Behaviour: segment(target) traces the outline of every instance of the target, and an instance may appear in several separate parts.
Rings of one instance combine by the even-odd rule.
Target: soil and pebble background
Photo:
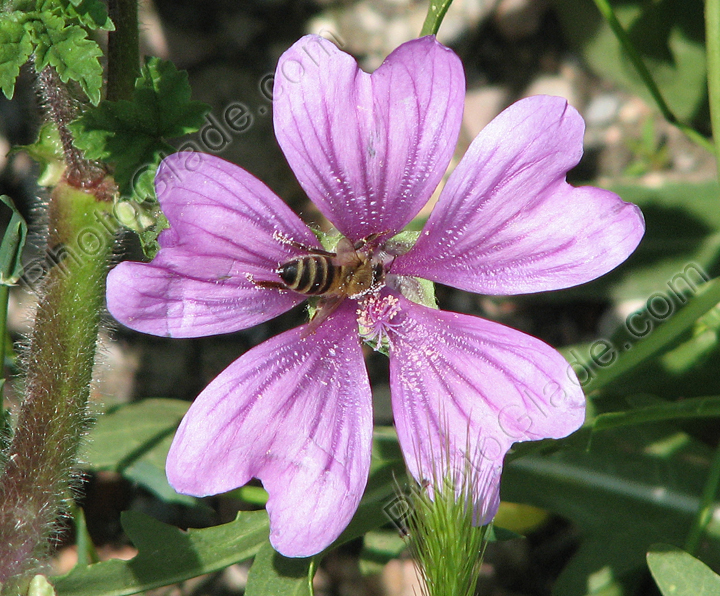
[[[295,181],[275,141],[272,130],[271,77],[279,55],[304,33],[321,33],[357,57],[364,69],[373,71],[396,46],[418,35],[428,6],[415,0],[217,0],[211,4],[194,0],[161,0],[140,2],[143,53],[169,59],[188,72],[194,98],[213,106],[205,128],[192,138],[196,144],[250,170],[310,221],[323,224]],[[585,158],[568,177],[573,182],[604,186],[627,180],[653,188],[668,180],[701,182],[715,176],[714,159],[662,119],[654,105],[630,86],[602,71],[602,48],[593,55],[577,43],[578,31],[568,26],[567,2],[544,0],[455,0],[440,30],[439,39],[459,53],[466,67],[467,89],[464,118],[456,161],[479,131],[508,104],[529,94],[563,95],[586,118]],[[172,340],[140,335],[107,320],[96,376],[95,407],[98,412],[111,405],[149,397],[169,397],[191,401],[213,377],[248,348],[303,321],[304,310],[297,309],[270,322],[244,332],[204,339]],[[532,297],[503,298],[475,296],[440,286],[438,293],[441,308],[490,318],[539,337],[558,348],[604,335],[638,305],[630,299],[561,293],[560,298]],[[554,579],[578,547],[578,530],[566,520],[528,509],[527,538],[489,545],[477,593],[489,596],[540,596],[550,594]],[[78,501],[84,508],[89,530],[102,558],[131,558],[136,552],[120,529],[119,512],[132,508],[181,526],[206,525],[231,520],[238,505],[233,499],[213,498],[199,511],[161,501],[153,493],[111,471],[86,474]],[[7,154],[11,146],[33,142],[40,120],[30,72],[26,71],[11,102],[0,96],[0,193],[11,195],[32,223],[42,219],[43,190],[36,186],[37,168],[24,152]],[[420,593],[412,563],[406,553],[368,574],[359,557],[361,545],[353,542],[325,558],[315,580],[317,596],[408,596]],[[154,592],[169,595],[242,595],[249,563]],[[387,362],[383,355],[366,353],[374,393],[376,423],[391,424]],[[32,292],[21,286],[13,289],[10,322],[16,340],[27,331],[34,301]],[[54,558],[57,573],[69,570],[77,557],[70,528]],[[118,242],[117,258],[142,259],[142,252],[130,233]],[[707,127],[700,97],[689,97],[686,116]],[[231,109],[243,114],[241,133],[222,122]],[[588,39],[601,27],[597,16],[585,32]],[[38,241],[26,259],[41,259]],[[645,593],[656,593],[648,577]],[[13,405],[13,386],[6,392]]]

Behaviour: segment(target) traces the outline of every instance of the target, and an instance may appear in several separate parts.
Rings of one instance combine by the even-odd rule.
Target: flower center
[[[382,295],[374,292],[362,300],[357,311],[357,317],[359,328],[359,334],[363,340],[376,350],[387,348],[391,343],[391,333],[396,332],[400,324],[395,318],[400,311],[399,299],[392,295]]]

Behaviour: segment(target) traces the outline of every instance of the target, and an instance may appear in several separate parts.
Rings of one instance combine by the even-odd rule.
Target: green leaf
[[[236,522],[216,527],[185,532],[138,513],[126,512],[122,515],[123,528],[140,552],[130,561],[109,561],[78,568],[54,582],[60,596],[123,596],[173,583],[220,569],[253,556],[265,544],[253,581],[260,594],[308,594],[302,586],[309,586],[309,559],[288,559],[275,554],[267,542],[269,525],[266,512],[239,513]],[[150,399],[120,407],[100,418],[90,437],[95,439],[84,456],[99,468],[116,469],[128,462],[138,462],[171,437],[164,432],[174,425],[187,407],[187,403],[174,400]],[[395,458],[399,453],[396,435],[390,430],[380,429],[375,438],[373,448],[374,457],[368,487],[360,507],[349,527],[336,542],[335,546],[390,521],[384,510],[391,500],[393,479],[405,466]],[[288,592],[262,591],[266,585],[273,585],[277,590],[288,588]],[[154,442],[159,435],[164,437],[160,442]],[[134,467],[133,463],[125,468],[125,472]]]
[[[674,546],[661,544],[654,544],[647,556],[647,562],[651,572],[663,596],[714,596],[720,593],[720,576],[715,573],[705,564],[689,554]]]
[[[312,596],[312,575],[311,571],[313,558],[288,558],[276,552],[268,541],[259,549],[249,573],[245,596]]]
[[[0,195],[0,201],[12,210],[12,214],[0,244],[0,284],[7,285],[14,285],[20,277],[23,269],[22,258],[22,253],[26,241],[28,228],[26,222],[13,203],[12,199],[5,195]]]
[[[397,558],[407,547],[405,540],[400,536],[398,530],[381,530],[369,531],[364,537],[363,546],[360,555],[359,565],[362,575],[380,574],[390,560]]]
[[[706,96],[705,64],[706,60],[702,32],[697,28],[702,26],[702,2],[694,0],[658,0],[653,2],[616,0],[611,2],[619,21],[629,33],[635,47],[640,54],[665,100],[676,116],[682,120],[690,120],[696,115]],[[603,78],[614,82],[651,101],[651,94],[638,75],[609,25],[603,21],[591,0],[554,0],[563,29],[570,42],[577,47],[593,70]]]
[[[494,523],[488,527],[485,538],[488,542],[499,542],[524,538],[524,536],[511,530],[496,526]]]
[[[97,108],[88,110],[70,126],[77,145],[89,159],[101,159],[115,166],[114,175],[122,196],[135,202],[139,219],[128,226],[140,235],[146,255],[152,257],[157,251],[157,237],[167,224],[159,210],[152,185],[152,179],[161,159],[175,151],[166,140],[200,130],[210,107],[201,102],[190,100],[191,92],[186,72],[177,70],[172,63],[151,57],[141,71],[141,76],[137,79],[132,101],[103,101]]]
[[[405,464],[401,454],[396,434],[393,428],[376,427],[373,437],[373,456],[367,485],[358,509],[350,523],[337,540],[333,543],[332,548],[359,537],[388,523],[398,521],[392,518],[394,506],[401,500],[397,494],[397,478],[404,478],[406,474]]]
[[[75,540],[77,551],[78,560],[76,565],[83,567],[99,561],[98,555],[87,528],[86,519],[83,508],[76,506],[73,512],[73,517],[75,528]]]
[[[2,9],[9,11],[21,11],[26,13],[34,11],[38,5],[39,0],[2,0]]]
[[[93,105],[97,105],[100,100],[103,81],[103,70],[98,59],[102,56],[102,52],[97,43],[87,38],[87,33],[81,26],[67,26],[62,31],[48,30],[51,44],[45,55],[46,62],[53,66],[64,83],[70,80],[77,81]]]
[[[109,18],[105,5],[99,0],[37,0],[36,10],[31,12],[32,16],[52,15],[60,18],[68,24],[73,25],[80,25],[88,29],[95,30],[99,29],[110,31],[115,29],[114,25]]]
[[[34,53],[35,68],[38,72],[49,66],[54,67],[63,82],[76,81],[94,105],[100,101],[103,78],[103,71],[99,61],[102,52],[97,43],[88,38],[85,28],[111,30],[115,29],[102,3],[97,0],[84,0],[70,4],[67,0],[46,0],[37,2],[35,7],[28,3],[8,17],[0,21],[0,84],[7,97],[12,97],[15,80],[22,65]]]
[[[13,99],[15,84],[20,69],[28,60],[33,49],[32,39],[20,20],[25,16],[21,13],[17,12],[4,15],[0,22],[0,86],[4,94],[9,99]]]
[[[201,102],[191,101],[187,73],[176,70],[172,63],[151,57],[143,68],[137,81],[132,101],[122,100],[116,102],[104,101],[95,109],[90,109],[79,119],[71,125],[77,144],[89,159],[101,159],[115,165],[115,177],[123,196],[131,196],[135,177],[150,167],[156,167],[163,157],[175,151],[165,140],[197,131],[202,126],[209,107]]]
[[[160,499],[168,503],[174,503],[192,507],[205,506],[194,497],[178,493],[169,484],[165,470],[165,464],[171,443],[174,435],[168,435],[161,440],[132,463],[121,471],[124,477],[143,486],[152,492]]]
[[[99,29],[109,31],[114,31],[115,27],[108,15],[105,5],[98,0],[61,0],[60,5],[67,19],[74,19],[83,26],[93,30]]]
[[[717,331],[713,330],[707,330],[694,336],[663,355],[661,358],[662,366],[670,373],[674,375],[680,375],[688,371],[701,365],[713,352],[717,350],[719,344]]]
[[[708,471],[711,454],[708,448],[675,429],[661,424],[608,431],[594,436],[590,451],[564,451],[549,457],[530,456],[514,460],[505,467],[502,484],[502,499],[514,502],[526,503],[564,515],[575,523],[582,535],[581,547],[555,584],[554,594],[585,596],[589,579],[599,570],[606,569],[613,578],[622,578],[644,567],[644,555],[651,543],[658,542],[683,544],[698,507]],[[704,557],[713,562],[720,562],[720,532],[717,523],[711,522],[707,529]]]
[[[578,374],[580,381],[587,392],[603,388],[644,363],[673,347],[693,328],[698,319],[716,307],[720,301],[720,278],[696,286],[695,295],[691,298],[682,298],[686,303],[663,322],[651,318],[642,319],[643,314],[639,314],[633,319],[629,318],[629,326],[623,329],[610,340],[597,341],[585,350],[571,349],[561,350],[568,358]],[[642,328],[643,336],[638,340],[638,333],[630,333],[633,329],[639,332],[641,319],[645,323]],[[602,351],[594,351],[593,346],[602,348]]]
[[[267,504],[268,494],[264,488],[251,485],[246,485],[224,494],[233,498],[236,498],[246,503],[255,507],[263,507]]]
[[[186,532],[157,521],[150,517],[136,512],[124,512],[121,519],[124,530],[139,552],[134,558],[128,561],[112,560],[74,569],[67,575],[53,580],[58,596],[125,596],[164,586],[223,569],[228,566],[252,557],[267,542],[269,527],[267,515],[264,511],[239,513],[235,522],[204,529],[191,529]]]
[[[591,425],[593,432],[602,431],[625,426],[631,426],[656,422],[695,418],[715,418],[720,417],[720,396],[688,398],[676,402],[664,403],[622,411],[605,413],[599,415],[592,421]]]
[[[144,68],[142,75],[136,84],[135,101],[146,111],[144,115],[149,116],[157,135],[168,138],[181,136],[197,131],[205,123],[204,118],[211,109],[208,105],[198,101],[191,101],[191,90],[186,72],[177,70],[171,62],[154,58],[150,58]],[[156,112],[150,115],[151,109]]]
[[[170,399],[146,399],[118,407],[99,417],[90,434],[88,444],[79,459],[92,469],[122,471],[147,453],[161,441],[173,433],[189,407],[189,402]]]
[[[177,493],[168,483],[165,472],[165,461],[175,430],[190,404],[186,401],[167,399],[147,399],[121,406],[100,417],[91,431],[88,443],[80,460],[92,469],[116,471],[122,473],[124,477],[143,486],[165,501],[195,507],[198,502],[194,497]]]
[[[619,194],[624,200],[637,204],[642,210],[646,220],[647,232],[636,252],[631,258],[630,267],[623,267],[625,275],[622,284],[616,284],[611,295],[616,299],[647,299],[654,292],[672,290],[668,285],[679,274],[683,272],[689,263],[695,263],[712,277],[720,273],[718,266],[720,259],[720,212],[716,207],[720,191],[717,180],[699,183],[666,183],[655,187],[639,184],[613,185],[609,189]]]

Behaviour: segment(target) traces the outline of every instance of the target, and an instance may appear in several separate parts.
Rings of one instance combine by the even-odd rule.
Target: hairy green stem
[[[689,125],[679,120],[667,104],[645,63],[622,25],[617,18],[608,0],[594,0],[599,11],[610,27],[622,46],[625,52],[665,118],[670,123],[674,125],[696,143],[714,153],[715,148],[712,142]]]
[[[421,31],[420,36],[432,35],[436,35],[444,17],[452,2],[452,0],[430,0],[428,12]]]
[[[121,99],[132,100],[136,77],[140,75],[140,68],[137,0],[110,0],[108,5],[110,18],[115,26],[115,31],[110,32],[108,38],[108,74],[106,96],[108,100],[116,101]]]
[[[714,507],[714,503],[720,484],[720,445],[716,448],[704,489],[699,508],[685,544],[685,550],[690,554],[695,556],[702,536],[708,524],[712,518]]]
[[[73,137],[69,130],[68,125],[77,118],[78,112],[75,101],[53,67],[48,66],[38,73],[37,84],[48,119],[54,123],[57,127],[63,149],[63,155],[66,166],[65,178],[71,185],[82,188],[88,188],[98,186],[105,176],[105,170],[97,163],[86,160],[83,155],[73,144]]]
[[[720,0],[705,0],[706,44],[709,100],[716,159],[718,166],[718,175],[720,175]]]
[[[77,450],[87,425],[87,403],[94,361],[100,313],[103,305],[105,275],[114,238],[105,220],[112,204],[97,198],[106,196],[100,187],[89,193],[62,181],[52,192],[49,211],[48,255],[55,263],[48,272],[40,292],[34,327],[24,359],[26,374],[26,389],[3,473],[0,477],[0,581],[4,584],[2,594],[14,594],[40,566],[50,547],[50,539],[57,530],[57,520],[66,512]]]

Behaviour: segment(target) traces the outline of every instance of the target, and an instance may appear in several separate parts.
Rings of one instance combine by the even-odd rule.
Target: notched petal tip
[[[412,41],[398,47],[372,75],[361,71],[353,58],[322,38],[307,36],[291,47],[279,60],[275,78],[274,121],[278,141],[301,185],[323,214],[347,237],[358,240],[380,230],[400,231],[427,201],[442,177],[454,151],[462,117],[464,93],[464,76],[461,63],[455,54],[430,37]]]
[[[512,295],[568,288],[590,281],[608,272],[624,261],[636,247],[645,229],[640,210],[609,191],[591,187],[574,188],[565,181],[566,173],[581,159],[584,124],[581,116],[562,98],[539,96],[521,100],[503,112],[480,133],[450,178],[417,243],[407,254],[397,257],[392,273],[421,277],[473,292],[496,295]]]
[[[370,388],[357,335],[354,309],[342,306],[312,334],[303,337],[305,328],[301,327],[275,337],[249,351],[217,377],[198,397],[181,423],[170,450],[166,466],[169,482],[180,492],[197,495],[217,494],[243,485],[253,477],[259,478],[269,495],[267,510],[270,516],[272,545],[282,554],[294,557],[314,555],[324,549],[338,537],[355,513],[367,481],[371,455],[372,421]]]

